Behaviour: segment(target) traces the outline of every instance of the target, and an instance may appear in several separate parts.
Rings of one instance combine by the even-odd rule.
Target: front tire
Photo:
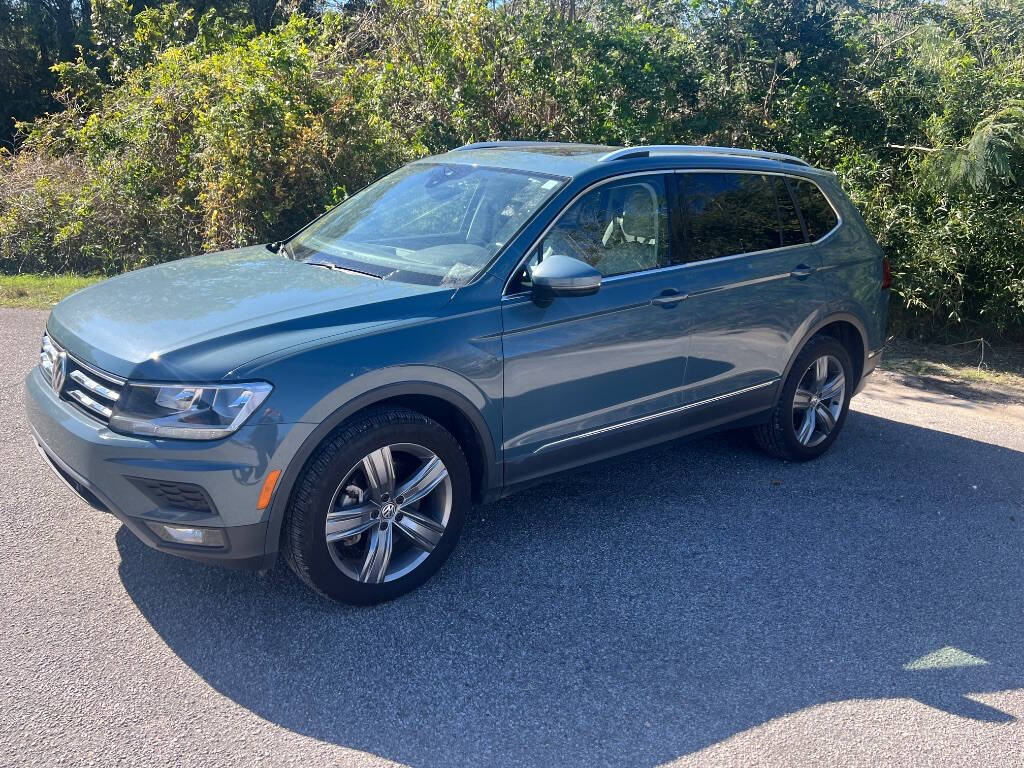
[[[462,530],[471,501],[469,467],[459,444],[444,427],[423,415],[407,409],[393,408],[371,411],[344,425],[327,439],[310,460],[296,484],[284,530],[282,548],[293,571],[312,588],[334,600],[355,604],[370,604],[392,599],[421,585],[437,571],[451,553]]]
[[[754,437],[763,450],[776,457],[794,461],[808,461],[816,458],[828,450],[837,437],[845,421],[856,382],[852,378],[852,366],[848,352],[838,340],[829,336],[816,336],[811,339],[797,357],[784,384],[777,403],[768,422],[753,429]]]

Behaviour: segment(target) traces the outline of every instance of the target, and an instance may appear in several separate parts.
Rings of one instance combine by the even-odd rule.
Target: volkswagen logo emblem
[[[50,382],[56,393],[60,394],[64,385],[67,373],[67,361],[65,352],[60,351],[53,363]]]

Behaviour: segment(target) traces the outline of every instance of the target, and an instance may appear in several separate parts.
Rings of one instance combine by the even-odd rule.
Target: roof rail
[[[796,164],[809,167],[811,165],[802,159],[792,155],[757,150],[736,148],[696,145],[651,145],[643,146],[627,147],[615,150],[604,155],[600,158],[600,162],[605,162],[638,157],[647,157],[654,153],[665,154],[699,154],[752,157]]]
[[[558,144],[558,142],[534,141],[482,141],[468,144],[458,147],[453,151],[460,151],[481,149],[506,147],[510,148],[546,146]]]

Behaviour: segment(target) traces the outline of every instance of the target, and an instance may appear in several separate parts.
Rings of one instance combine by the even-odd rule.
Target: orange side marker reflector
[[[267,475],[260,494],[258,502],[257,509],[262,510],[266,509],[269,505],[275,488],[281,474],[281,469],[270,471]]]

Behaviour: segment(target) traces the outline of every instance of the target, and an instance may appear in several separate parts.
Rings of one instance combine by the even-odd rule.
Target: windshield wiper
[[[308,260],[303,262],[312,266],[323,267],[337,271],[372,277],[383,281],[387,275],[382,275],[369,272],[341,266],[335,263],[326,261],[318,261]]]

